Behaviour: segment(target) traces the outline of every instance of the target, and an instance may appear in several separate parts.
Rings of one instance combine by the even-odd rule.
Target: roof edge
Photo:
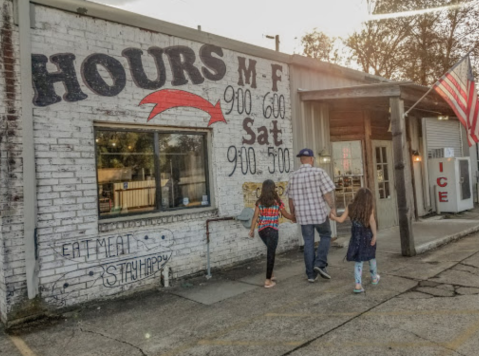
[[[225,37],[183,26],[109,6],[89,1],[71,0],[30,0],[30,3],[53,8],[84,16],[87,16],[120,24],[173,36],[201,43],[210,44],[215,44],[223,48],[248,55],[293,65],[304,67],[323,72],[327,72],[358,80],[369,82],[390,82],[388,79],[345,67],[296,54],[290,55]]]
[[[146,16],[113,7],[89,1],[71,0],[30,0],[30,3],[65,11],[79,15],[91,17],[137,28],[173,36],[206,44],[215,44],[226,49],[279,62],[289,63],[291,55],[279,52],[258,46],[239,41],[195,29]]]
[[[290,64],[295,65],[301,66],[313,69],[320,71],[325,71],[334,73],[338,73],[346,77],[347,77],[364,81],[375,82],[393,82],[386,78],[374,75],[369,74],[365,72],[360,71],[345,67],[332,63],[320,61],[320,60],[299,55],[294,54],[291,56],[291,60]]]

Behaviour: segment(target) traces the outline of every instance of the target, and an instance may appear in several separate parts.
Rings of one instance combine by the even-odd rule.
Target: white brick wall
[[[127,60],[121,54],[127,47],[143,49],[143,64],[149,78],[156,78],[157,71],[153,59],[146,52],[149,47],[187,46],[195,51],[197,58],[197,67],[202,68],[198,53],[202,44],[35,5],[35,28],[32,32],[32,53],[48,56],[61,53],[73,53],[76,57],[75,66],[81,89],[89,98],[76,102],[62,101],[52,105],[34,108],[34,128],[38,191],[38,230],[41,298],[52,307],[70,305],[143,287],[151,284],[158,285],[160,278],[157,269],[164,266],[170,267],[175,278],[206,270],[206,241],[205,220],[215,215],[216,211],[165,217],[160,214],[156,218],[133,217],[126,223],[108,225],[100,230],[97,207],[97,191],[95,157],[94,122],[151,126],[193,128],[206,128],[210,117],[207,113],[191,108],[172,109],[146,122],[153,105],[138,106],[141,100],[153,91],[138,88],[132,80]],[[249,89],[252,95],[252,110],[250,116],[254,121],[253,132],[263,125],[272,130],[275,119],[281,131],[282,149],[289,149],[291,163],[293,167],[292,134],[288,65],[236,53],[223,48],[223,60],[227,67],[226,75],[218,82],[207,80],[197,86],[191,83],[175,87],[171,85],[172,76],[169,61],[165,59],[167,78],[164,88],[180,89],[203,97],[214,104],[220,99],[227,124],[219,122],[211,125],[211,150],[213,177],[210,188],[214,192],[218,216],[237,216],[244,206],[242,186],[244,182],[261,182],[268,178],[278,181],[287,181],[288,173],[279,173],[276,160],[276,171],[271,175],[272,159],[268,154],[268,146],[278,150],[270,134],[269,145],[242,145],[242,137],[248,137],[243,128],[243,121],[248,115],[238,113],[236,107],[227,115],[231,105],[224,101],[225,89],[230,85],[235,89]],[[211,223],[211,267],[221,267],[264,254],[266,250],[259,238],[252,240],[246,238],[248,231],[236,221]],[[121,93],[113,97],[98,96],[87,87],[81,75],[81,65],[85,58],[95,53],[107,54],[121,62],[126,72],[127,84]],[[7,263],[4,273],[9,276],[11,286],[15,280],[23,288],[24,266],[21,258],[23,245],[13,243],[23,234],[14,224],[22,224],[21,216],[14,216],[8,231],[2,227],[2,239],[10,244],[7,256],[16,256]],[[282,71],[277,94],[284,96],[285,118],[263,118],[263,100],[267,92],[266,104],[272,97],[272,64],[282,65]],[[227,153],[229,146],[255,148],[257,174],[242,174],[239,163],[232,177],[233,164],[228,161]],[[256,89],[238,85],[238,56],[256,60]],[[287,222],[281,226],[279,252],[297,243],[296,226]],[[137,271],[131,268],[142,268],[151,274],[151,278],[131,280]],[[61,83],[55,83],[56,94],[62,97],[66,90]],[[16,136],[11,138],[17,150],[22,140]],[[57,69],[52,63],[48,63],[48,70],[54,73]],[[125,240],[129,243],[126,253],[118,257],[119,251],[125,252]],[[21,192],[21,181],[12,182]],[[0,274],[0,293],[6,294],[1,288],[2,274]],[[102,72],[108,82],[109,74]],[[111,250],[105,253],[105,245]]]

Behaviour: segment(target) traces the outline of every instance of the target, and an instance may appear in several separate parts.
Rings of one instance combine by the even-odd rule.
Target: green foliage
[[[303,55],[341,64],[355,62],[365,72],[396,80],[410,80],[423,85],[431,85],[453,66],[459,59],[472,49],[474,54],[479,54],[479,7],[477,3],[464,0],[412,0],[407,2],[399,0],[380,0],[376,1],[368,1],[372,15],[370,20],[364,23],[360,29],[345,39],[331,39],[316,30],[302,37]],[[331,56],[331,42],[337,41],[347,50],[345,55]],[[427,9],[431,11],[420,11]]]
[[[97,156],[98,168],[132,168],[134,171],[142,168],[148,169],[152,173],[154,170],[154,155],[153,134],[147,133],[129,132],[98,131],[96,136],[97,144]]]
[[[301,40],[301,43],[303,47],[303,54],[308,57],[318,59],[322,61],[331,62],[337,62],[341,59],[337,48],[335,48],[335,44],[338,42],[338,38],[332,38],[321,32],[317,31],[315,28],[311,33],[308,33],[303,36]]]

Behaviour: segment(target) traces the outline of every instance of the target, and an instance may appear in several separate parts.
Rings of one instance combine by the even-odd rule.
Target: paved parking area
[[[0,333],[0,356],[85,356],[95,355],[110,356],[237,355],[305,355],[461,355],[476,356],[479,349],[479,235],[472,235],[415,258],[404,258],[389,248],[389,244],[378,242],[378,268],[382,278],[378,286],[366,285],[366,294],[353,295],[352,264],[343,261],[345,249],[331,249],[329,271],[333,279],[310,284],[305,279],[302,255],[295,251],[279,256],[275,273],[278,277],[278,286],[269,290],[262,288],[265,261],[260,260],[225,271],[215,271],[212,279],[207,281],[204,277],[179,282],[171,288],[142,294],[127,299],[97,303],[65,315],[56,321],[9,334]]]

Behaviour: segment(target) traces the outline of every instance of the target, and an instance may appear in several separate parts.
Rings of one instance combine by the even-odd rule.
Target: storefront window
[[[208,186],[206,163],[206,135],[202,133],[163,132],[114,130],[103,128],[97,128],[95,135],[97,162],[97,170],[100,218],[105,218],[158,211],[165,211],[173,209],[184,209],[194,207],[209,206],[210,202]]]
[[[207,184],[205,170],[205,137],[202,135],[190,134],[159,134],[160,158],[160,169],[162,196],[162,208],[166,209],[207,205],[209,205],[209,199],[207,193]]]
[[[391,198],[390,186],[389,173],[389,167],[388,156],[386,151],[386,147],[376,147],[375,151],[376,153],[376,170],[378,187],[379,199],[387,199]]]

